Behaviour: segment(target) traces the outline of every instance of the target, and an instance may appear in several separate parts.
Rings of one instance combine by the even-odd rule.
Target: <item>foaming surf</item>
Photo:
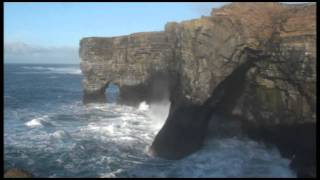
[[[42,125],[39,119],[33,119],[25,123],[25,125],[31,127],[42,126]]]
[[[162,101],[155,103],[141,102],[139,106],[135,107],[120,105],[115,103],[83,105],[80,100],[82,95],[81,78],[72,74],[80,73],[79,67],[65,65],[40,65],[16,65],[6,66],[5,72],[4,115],[4,169],[19,168],[29,171],[36,177],[297,177],[289,168],[289,160],[281,157],[277,149],[273,147],[269,147],[238,135],[239,133],[224,133],[223,129],[236,130],[239,125],[227,125],[222,119],[212,124],[214,132],[200,150],[180,160],[172,161],[151,156],[148,151],[156,135],[164,124],[169,112],[170,101]],[[109,85],[109,92],[116,92],[116,87]],[[215,126],[221,122],[226,126]],[[116,93],[109,94],[116,99]],[[16,73],[26,73],[21,75]]]
[[[27,126],[30,127],[43,127],[43,123],[47,123],[48,116],[46,115],[32,119],[24,124]]]
[[[135,107],[113,104],[90,104],[85,106],[78,102],[76,103],[62,105],[53,111],[27,121],[24,124],[27,129],[19,133],[5,132],[5,143],[7,147],[5,153],[6,160],[11,162],[18,163],[20,167],[30,169],[36,176],[49,177],[295,177],[294,173],[289,169],[289,160],[282,158],[276,148],[270,148],[249,139],[235,137],[227,138],[210,138],[201,150],[181,160],[172,161],[150,156],[148,150],[155,136],[163,124],[168,114],[170,102],[163,102],[150,105],[142,101],[139,107]],[[18,119],[23,118],[18,115]]]
[[[169,100],[161,100],[163,101],[155,102],[149,105],[145,101],[141,102],[139,106],[139,110],[141,110],[145,111],[145,114],[152,120],[154,128],[156,129],[160,129],[162,127],[166,120],[169,113],[170,105],[171,104]]]
[[[81,96],[81,83],[73,83],[81,81],[79,76],[70,76],[70,74],[80,74],[79,67],[47,65],[26,66],[28,65],[6,71],[12,73],[6,76],[9,83],[5,84],[6,92],[4,96],[6,105],[4,113],[4,162],[5,169],[16,167],[28,170],[36,177],[296,177],[289,167],[289,160],[281,157],[276,148],[268,147],[246,138],[218,136],[214,134],[208,139],[203,148],[187,157],[176,161],[172,161],[154,157],[148,153],[149,148],[156,135],[164,124],[170,110],[170,102],[166,100],[150,103],[143,101],[136,107],[115,104],[115,103],[83,105],[79,100]],[[108,91],[116,90],[112,85]],[[27,73],[22,76],[14,73]],[[110,96],[114,96],[117,94],[112,92]],[[41,76],[46,73],[49,76]],[[40,76],[30,73],[41,74]]]
[[[35,66],[25,66],[21,68],[28,70],[32,70],[32,72],[29,71],[25,72],[17,72],[20,73],[33,73],[33,74],[37,73],[41,73],[48,74],[46,73],[52,74],[50,73],[63,74],[71,74],[80,75],[81,73],[81,71],[79,67],[53,67]]]
[[[5,144],[10,147],[6,151],[6,159],[29,169],[37,176],[54,177],[295,177],[294,173],[289,169],[289,160],[282,157],[275,147],[267,147],[249,139],[237,137],[221,138],[214,138],[208,139],[203,148],[197,152],[183,159],[175,161],[166,160],[148,155],[148,150],[155,136],[163,124],[168,114],[170,103],[166,102],[150,105],[145,102],[141,102],[141,106],[135,107],[113,104],[92,104],[85,106],[78,102],[76,103],[63,105],[54,111],[25,122],[26,131],[12,135],[8,138],[10,131],[5,133]],[[19,116],[29,116],[27,111],[23,112],[27,114],[19,114]],[[23,156],[15,156],[19,151]],[[42,164],[45,159],[46,165]]]
[[[149,109],[149,105],[144,101],[140,103],[138,109],[142,111],[145,111]]]

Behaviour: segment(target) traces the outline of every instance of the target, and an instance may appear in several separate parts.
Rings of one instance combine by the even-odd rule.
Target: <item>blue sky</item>
[[[209,15],[212,7],[220,7],[227,3],[153,3],[55,3],[4,3],[4,4],[4,31],[5,53],[5,62],[10,62],[35,63],[39,62],[48,63],[78,63],[79,61],[77,52],[79,41],[82,37],[95,36],[115,36],[124,35],[136,32],[153,31],[162,31],[167,21],[181,21],[201,17],[201,15]],[[62,57],[66,54],[66,58]],[[35,51],[38,54],[34,55]]]
[[[101,36],[106,37],[124,35],[130,34],[135,32],[158,31],[163,30],[166,23],[170,21],[174,21],[178,22],[190,19],[198,18],[204,15],[209,15],[212,8],[219,8],[227,3],[216,2],[194,3],[189,2],[185,3],[123,3],[59,3],[36,3],[6,2],[4,5],[4,32],[5,54],[5,63],[9,62],[16,63],[79,63],[78,52],[79,44],[79,40],[84,37],[95,36]]]

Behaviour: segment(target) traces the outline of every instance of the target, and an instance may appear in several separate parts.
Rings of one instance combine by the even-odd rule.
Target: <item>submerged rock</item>
[[[5,172],[4,177],[5,178],[31,178],[33,177],[32,174],[26,171],[19,169],[15,168],[13,169],[9,169],[9,170]]]

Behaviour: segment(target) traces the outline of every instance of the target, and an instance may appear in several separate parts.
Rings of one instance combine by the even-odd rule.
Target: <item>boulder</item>
[[[4,177],[5,178],[32,178],[32,174],[26,171],[20,169],[14,168],[12,169],[10,169],[5,172]]]

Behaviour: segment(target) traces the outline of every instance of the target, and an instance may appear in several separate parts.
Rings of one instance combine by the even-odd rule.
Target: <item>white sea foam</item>
[[[218,138],[208,139],[205,144],[200,150],[185,158],[177,161],[170,161],[148,156],[146,152],[165,120],[169,110],[170,102],[148,105],[148,109],[142,110],[138,108],[113,104],[92,104],[85,106],[79,102],[60,106],[48,115],[40,116],[25,123],[29,127],[43,126],[43,128],[29,128],[21,134],[5,131],[5,144],[23,150],[31,150],[18,158],[14,152],[10,155],[7,151],[6,158],[24,160],[32,159],[35,163],[30,167],[33,172],[46,177],[117,177],[293,177],[297,176],[289,169],[289,160],[282,157],[276,148],[266,148],[264,145],[251,140],[237,137],[231,138]],[[50,171],[40,171],[44,165],[50,167]],[[25,112],[17,115],[27,116],[29,112]],[[55,126],[45,126],[49,123]],[[45,158],[47,164],[42,164]],[[64,120],[64,115],[69,118]],[[160,125],[155,125],[158,120]]]
[[[138,109],[142,111],[147,111],[149,109],[149,105],[144,101],[140,103]]]
[[[162,100],[164,101],[155,102],[149,105],[144,101],[141,102],[138,107],[138,110],[141,111],[146,114],[151,121],[151,123],[154,129],[160,129],[166,120],[169,113],[170,105],[170,101],[168,100]]]
[[[81,70],[78,68],[49,68],[47,69],[53,73],[66,74],[81,74]]]
[[[42,125],[39,119],[33,119],[25,123],[25,125],[31,127],[42,126]]]
[[[120,173],[124,171],[122,169],[118,169],[118,170],[108,173],[104,173],[100,174],[100,178],[115,178],[118,176],[116,175]]]
[[[220,128],[214,126],[220,122],[225,124],[224,120],[218,121],[213,125],[216,131],[200,150],[180,160],[172,161],[150,156],[147,153],[156,135],[165,122],[169,112],[170,102],[166,101],[151,103],[141,102],[140,107],[132,107],[114,104],[95,104],[83,105],[80,100],[74,103],[69,103],[53,96],[55,100],[51,101],[46,98],[46,103],[39,105],[39,101],[28,101],[27,96],[20,100],[28,103],[22,107],[18,106],[6,107],[4,114],[4,156],[6,165],[14,165],[18,164],[20,168],[25,168],[37,177],[293,177],[297,176],[289,169],[289,160],[282,157],[276,148],[268,147],[249,139],[229,136],[217,136],[225,129],[237,129],[238,125],[232,126],[227,125]],[[29,73],[53,73],[44,77],[63,77],[59,73],[72,73],[74,69],[80,73],[79,69],[71,67],[58,67],[53,66],[26,66],[25,71]],[[19,101],[19,96],[9,94]],[[68,97],[58,93],[63,99]],[[5,97],[8,101],[13,99]],[[34,102],[38,106],[32,106]],[[231,133],[233,135],[242,133]]]
[[[25,73],[48,73],[65,74],[81,74],[81,70],[77,67],[51,67],[35,66],[25,66],[21,68],[31,70],[35,70],[37,71],[27,72],[22,72]]]
[[[282,158],[277,149],[273,148],[267,148],[262,144],[256,142],[249,139],[234,137],[232,138],[227,138],[209,139],[201,150],[193,154],[179,162],[175,165],[182,167],[180,172],[179,177],[295,177],[295,174],[288,168],[290,161],[287,159]],[[187,171],[192,167],[196,168],[196,171]],[[192,161],[196,164],[191,164]]]
[[[47,67],[37,66],[24,66],[21,68],[26,69],[39,70],[47,70]]]
[[[170,108],[170,101],[168,100],[164,100],[162,101],[150,104],[149,112],[148,110],[146,113],[152,121],[153,125],[156,128],[154,129],[159,129],[162,127],[166,120],[168,116]]]
[[[35,118],[25,123],[26,126],[31,127],[42,127],[43,125],[43,121],[44,123],[46,118],[47,120],[48,116],[46,115],[44,116],[40,116],[42,117]]]
[[[52,126],[55,124],[52,122],[48,121],[49,117],[48,115],[44,115],[39,117],[29,120],[31,121],[26,122],[25,125],[29,127],[39,127],[48,126]]]
[[[58,130],[53,133],[49,135],[51,136],[51,137],[56,139],[69,138],[70,138],[70,136],[66,131],[62,130]]]

